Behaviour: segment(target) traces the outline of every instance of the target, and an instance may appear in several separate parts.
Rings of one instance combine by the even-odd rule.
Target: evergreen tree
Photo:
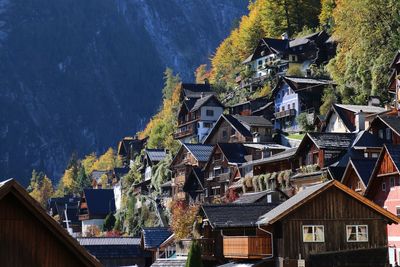
[[[176,75],[173,74],[173,70],[169,68],[165,68],[167,69],[164,72],[164,87],[162,91],[163,93],[163,98],[166,99],[171,99],[173,92],[175,88],[181,81],[181,80],[178,74]]]
[[[79,193],[83,191],[83,189],[88,188],[91,186],[91,181],[89,177],[90,176],[87,176],[85,169],[83,165],[80,165],[78,172],[77,181],[77,189],[79,192]]]
[[[115,225],[116,221],[115,217],[113,213],[109,213],[106,217],[103,224],[102,229],[105,233],[106,232],[113,230],[113,229]]]
[[[201,248],[197,241],[193,240],[192,242],[188,256],[185,267],[203,267],[203,265],[201,257]]]

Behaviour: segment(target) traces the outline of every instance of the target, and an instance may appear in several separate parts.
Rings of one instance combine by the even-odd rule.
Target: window
[[[373,158],[378,158],[379,154],[377,153],[372,153],[371,156]]]
[[[282,107],[282,111],[285,111],[285,107],[283,105]]]
[[[382,186],[382,191],[386,191],[386,185],[383,181]]]
[[[295,109],[295,103],[292,103],[292,109]]]
[[[212,128],[212,123],[206,122],[203,123],[204,127],[205,128]]]
[[[368,226],[366,225],[348,225],[347,224],[346,229],[347,242],[368,242]]]
[[[400,217],[400,207],[396,207],[396,213],[397,217]]]
[[[364,158],[368,158],[369,156],[370,155],[366,152],[364,152]]]
[[[394,177],[390,177],[390,186],[391,188],[395,186],[395,178]]]
[[[214,116],[214,110],[206,110],[206,116]]]
[[[391,139],[391,129],[390,128],[386,128],[386,140],[390,141]]]
[[[380,139],[383,139],[383,129],[381,129],[378,131],[378,135]]]
[[[303,226],[303,242],[324,242],[324,226],[320,225],[306,225],[308,226]]]
[[[227,132],[228,131],[224,130],[222,132],[222,137],[223,139],[227,138]]]
[[[262,65],[262,60],[259,60],[258,63],[258,65]]]
[[[290,110],[290,104],[288,104],[287,107],[288,110]]]

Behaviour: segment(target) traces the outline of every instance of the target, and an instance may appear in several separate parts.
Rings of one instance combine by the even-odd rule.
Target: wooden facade
[[[400,144],[400,134],[392,127],[387,123],[394,120],[395,121],[400,119],[396,116],[397,114],[394,115],[378,116],[372,121],[369,131],[374,135],[380,139],[385,143],[397,145],[398,144]]]
[[[218,142],[223,143],[239,143],[252,142],[252,137],[250,136],[245,136],[234,128],[228,121],[224,119],[222,121],[220,117],[221,122],[216,122],[218,123],[214,126],[217,127],[210,132],[210,136],[207,137],[206,143],[209,144],[217,144]]]
[[[0,185],[0,257],[2,260],[1,266],[34,266],[63,267],[86,266],[101,266],[101,264],[94,258],[55,221],[48,215],[45,212],[35,200],[29,196],[27,192],[18,184],[13,179]]]
[[[345,185],[349,187],[349,188],[362,195],[364,195],[366,189],[366,185],[364,184],[362,180],[359,176],[356,169],[355,169],[353,165],[349,162],[341,182]]]

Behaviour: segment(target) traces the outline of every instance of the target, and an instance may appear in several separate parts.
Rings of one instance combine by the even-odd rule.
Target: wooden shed
[[[54,267],[96,266],[103,266],[92,256],[53,219],[49,216],[41,206],[27,193],[25,189],[14,180],[10,179],[0,183],[0,254],[1,266],[31,266]]]

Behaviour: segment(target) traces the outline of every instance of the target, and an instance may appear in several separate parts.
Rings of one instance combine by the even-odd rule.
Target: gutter
[[[260,225],[260,223],[257,223],[257,228],[262,231],[266,233],[270,234],[271,238],[271,256],[263,258],[263,260],[272,259],[274,256],[274,250],[273,237],[273,233],[261,228]]]

